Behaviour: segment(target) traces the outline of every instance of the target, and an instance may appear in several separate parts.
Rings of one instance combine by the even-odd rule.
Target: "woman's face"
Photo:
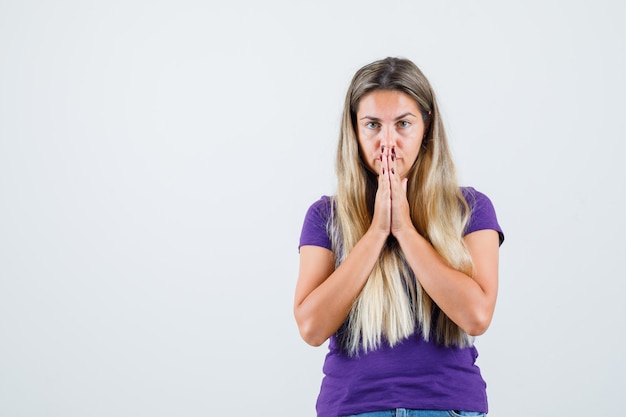
[[[406,178],[418,155],[422,142],[425,128],[421,112],[415,100],[407,94],[399,91],[391,90],[376,90],[363,96],[360,101],[356,116],[357,137],[362,157],[370,169],[378,175],[381,171],[381,154],[395,151],[396,159],[396,168],[402,179]]]

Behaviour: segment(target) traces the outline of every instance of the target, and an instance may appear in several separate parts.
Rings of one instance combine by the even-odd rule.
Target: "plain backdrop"
[[[0,417],[216,416],[220,415],[313,416],[326,347],[311,348],[300,339],[291,309],[298,265],[297,245],[305,209],[322,195],[334,193],[334,154],[343,99],[352,75],[362,65],[387,56],[404,56],[416,62],[430,79],[440,100],[461,183],[473,186],[491,197],[506,237],[501,253],[499,300],[491,329],[478,339],[479,365],[487,382],[492,416],[602,416],[622,409],[626,358],[624,335],[625,171],[623,157],[626,127],[626,7],[621,1],[480,1],[136,1],[46,1],[0,0]]]

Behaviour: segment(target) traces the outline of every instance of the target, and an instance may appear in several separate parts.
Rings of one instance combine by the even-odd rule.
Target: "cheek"
[[[380,150],[377,150],[377,148],[370,146],[362,146],[362,144],[359,144],[359,154],[361,161],[365,166],[369,168],[370,171],[374,172],[378,172],[380,165],[380,160],[379,158],[380,154]]]
[[[413,140],[403,144],[402,150],[405,161],[406,164],[411,165],[416,161],[421,150],[421,141]]]
[[[380,152],[378,142],[373,138],[371,138],[360,136],[358,140],[359,150],[361,154],[370,158],[377,152]]]

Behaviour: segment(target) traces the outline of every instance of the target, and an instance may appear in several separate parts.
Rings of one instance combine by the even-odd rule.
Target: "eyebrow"
[[[408,116],[418,117],[413,114],[414,113],[408,112],[399,116],[394,119],[396,121],[400,120]],[[371,116],[365,116],[359,119],[361,120],[368,119],[374,121],[380,121],[381,119],[377,117]]]

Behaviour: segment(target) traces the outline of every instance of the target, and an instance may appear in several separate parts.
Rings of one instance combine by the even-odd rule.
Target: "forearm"
[[[302,337],[307,343],[317,346],[321,344],[337,331],[348,315],[356,298],[358,297],[379,257],[386,240],[386,236],[380,232],[368,231],[354,247],[344,261],[321,283],[300,300],[296,299],[294,310],[295,315]],[[302,268],[306,268],[306,265],[301,265],[301,277],[303,273]]]
[[[484,333],[489,325],[494,311],[497,286],[490,280],[488,285],[483,285],[472,277],[451,267],[447,263],[428,241],[421,236],[415,229],[411,228],[399,233],[396,237],[414,274],[425,291],[446,315],[460,327],[470,335],[478,335]]]

